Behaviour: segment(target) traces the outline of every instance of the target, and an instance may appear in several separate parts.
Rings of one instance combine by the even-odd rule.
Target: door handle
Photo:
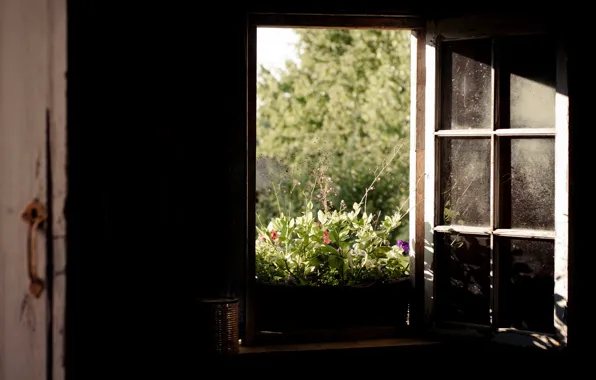
[[[26,206],[21,215],[22,219],[29,224],[29,229],[27,239],[27,253],[28,275],[30,280],[29,291],[35,298],[39,298],[45,289],[45,281],[38,275],[37,254],[37,234],[38,230],[43,229],[45,225],[44,224],[47,218],[47,214],[44,205],[36,198]]]

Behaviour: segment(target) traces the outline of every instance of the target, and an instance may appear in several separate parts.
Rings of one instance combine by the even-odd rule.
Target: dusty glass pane
[[[441,85],[442,101],[442,124],[441,129],[491,129],[492,98],[491,75],[491,40],[460,41],[444,44],[443,48]]]
[[[508,69],[506,73],[509,77],[510,128],[555,128],[556,62],[554,40],[544,36],[525,36],[510,39],[506,45],[506,59]]]
[[[440,174],[441,186],[441,224],[450,225],[489,226],[490,222],[490,138],[443,138],[441,146],[441,170]]]
[[[550,230],[554,230],[554,138],[501,138],[501,156],[502,160],[500,210],[499,219],[501,228],[512,228]]]
[[[436,273],[437,287],[437,297],[439,314],[442,321],[457,322],[463,322],[488,325],[490,320],[490,237],[480,236],[447,234],[439,234],[437,241],[437,254],[438,267]]]
[[[553,332],[554,318],[554,242],[523,239],[513,239],[503,238],[498,240],[499,254],[498,262],[499,270],[499,327],[507,327],[540,332]]]

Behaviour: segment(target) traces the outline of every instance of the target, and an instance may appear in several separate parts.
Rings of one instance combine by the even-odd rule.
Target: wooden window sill
[[[239,354],[244,355],[273,353],[290,352],[304,352],[313,351],[336,350],[357,349],[380,348],[403,347],[439,344],[441,341],[416,338],[391,338],[389,339],[377,339],[315,343],[290,344],[276,345],[254,346],[253,347],[241,346]]]
[[[527,364],[528,355],[541,354],[542,360],[551,360],[553,352],[536,349],[530,349],[492,343],[477,339],[453,339],[445,340],[438,337],[434,338],[426,337],[403,337],[399,338],[390,338],[319,343],[310,343],[252,346],[241,346],[239,354],[208,358],[208,362],[211,366],[242,369],[257,368],[263,369],[280,368],[290,368],[298,363],[348,363],[358,363],[368,360],[380,362],[391,362],[397,358],[401,361],[414,361],[427,357],[439,357],[459,360],[463,358],[488,365],[494,364],[494,356],[490,353],[496,353],[507,356],[511,363]]]

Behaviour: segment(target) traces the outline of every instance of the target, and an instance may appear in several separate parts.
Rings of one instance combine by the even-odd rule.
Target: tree
[[[298,214],[310,196],[310,189],[316,178],[332,179],[332,187],[323,191],[334,207],[338,207],[341,200],[349,205],[360,201],[381,167],[396,148],[400,149],[399,154],[386,168],[366,200],[366,211],[370,213],[390,213],[402,206],[408,195],[409,160],[408,156],[410,59],[409,33],[404,31],[376,31],[303,29],[298,31],[299,40],[297,44],[299,63],[288,61],[285,68],[277,76],[263,67],[258,78],[257,153],[259,159],[277,163],[278,169],[271,171],[266,179],[271,185],[267,190],[259,192],[257,210],[262,223],[281,210],[285,213]]]

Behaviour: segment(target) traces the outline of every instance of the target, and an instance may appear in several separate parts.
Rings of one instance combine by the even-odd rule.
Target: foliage
[[[340,210],[328,211],[318,210],[316,220],[313,211],[313,202],[308,202],[304,215],[294,218],[282,214],[271,221],[266,227],[257,228],[258,236],[256,243],[256,270],[257,280],[266,283],[288,283],[300,285],[355,285],[396,280],[407,275],[408,245],[402,241],[392,244],[389,239],[391,232],[400,226],[402,217],[398,211],[382,220],[376,219],[373,214],[362,212],[361,204],[355,203],[349,213],[344,205]]]
[[[284,214],[278,201],[279,216],[274,217],[265,227],[259,217],[259,225],[256,229],[256,272],[258,281],[266,283],[285,283],[303,285],[357,285],[396,280],[407,275],[408,257],[409,247],[407,242],[400,240],[393,244],[404,215],[399,208],[382,219],[380,211],[376,214],[368,213],[364,208],[369,194],[400,150],[396,149],[368,186],[359,202],[354,202],[351,211],[347,211],[347,207],[344,201],[340,202],[339,210],[334,210],[329,199],[335,191],[331,177],[327,175],[323,169],[319,169],[310,190],[305,197],[305,208],[301,216],[295,218]],[[315,213],[313,199],[319,203],[319,209]]]
[[[269,164],[258,192],[257,213],[262,220],[269,220],[279,215],[280,205],[287,217],[300,215],[303,209],[305,194],[299,190],[301,185],[314,185],[310,178],[317,177],[322,169],[333,181],[333,191],[327,194],[328,210],[337,210],[342,199],[348,204],[357,203],[379,172],[372,169],[385,166],[384,158],[390,154],[397,141],[405,141],[400,160],[394,161],[385,168],[382,179],[376,182],[362,209],[370,215],[397,209],[403,202],[408,192],[408,187],[409,78],[409,34],[403,31],[325,30],[316,29],[297,30],[300,39],[297,45],[299,63],[288,62],[285,69],[278,73],[261,68],[258,85],[259,106],[258,110],[257,143],[258,160]],[[407,238],[407,227],[399,230],[403,239]],[[326,210],[319,201],[313,211]]]

